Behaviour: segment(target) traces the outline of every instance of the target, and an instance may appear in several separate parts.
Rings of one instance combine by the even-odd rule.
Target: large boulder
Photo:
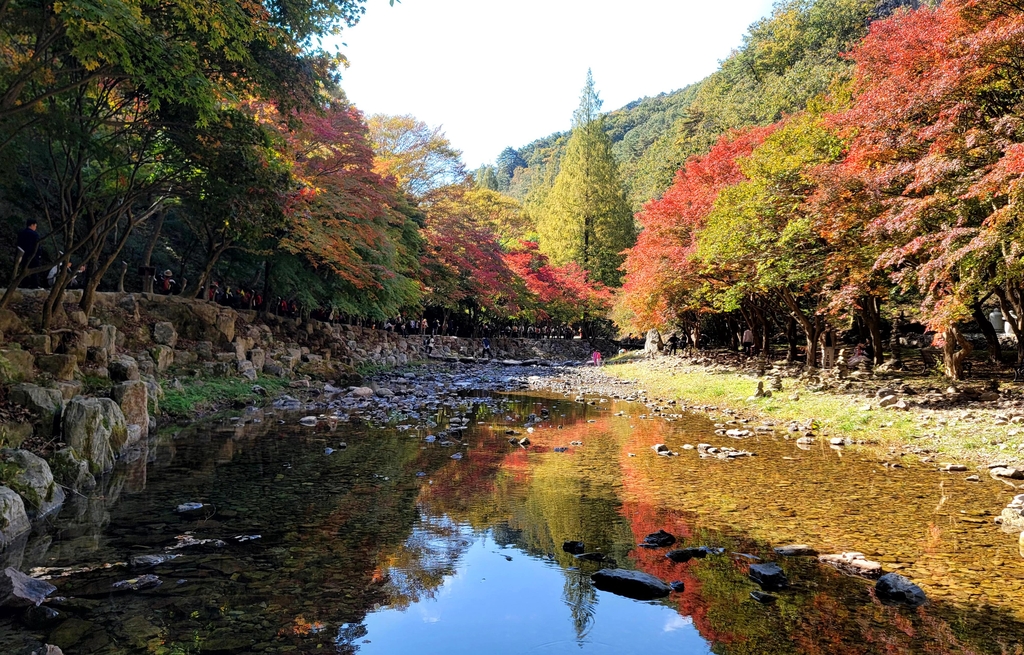
[[[45,388],[32,384],[24,383],[13,387],[10,392],[10,401],[24,407],[32,413],[34,425],[38,435],[45,438],[53,436],[59,429],[64,400],[60,391],[56,389]]]
[[[154,323],[153,330],[153,341],[158,344],[166,345],[172,348],[176,345],[178,339],[178,335],[172,322],[167,321]]]
[[[883,603],[887,603],[917,607],[925,603],[927,599],[922,589],[907,578],[896,573],[887,573],[879,578],[875,585],[876,595]]]
[[[65,408],[62,425],[63,441],[87,460],[91,474],[100,474],[108,472],[113,468],[115,456],[113,443],[124,444],[128,439],[127,425],[124,415],[117,403],[108,398],[90,398],[76,397],[69,402]]]
[[[14,311],[7,309],[0,309],[0,332],[7,335],[24,333],[25,329],[24,325],[20,317]]]
[[[34,379],[34,372],[35,358],[30,352],[16,348],[0,349],[0,383],[9,384],[24,381],[30,381]]]
[[[138,425],[141,429],[141,438],[145,439],[148,435],[149,418],[148,389],[147,383],[140,380],[132,380],[115,384],[111,390],[111,397],[119,406],[128,425]],[[131,444],[122,444],[122,448]]]
[[[128,314],[133,321],[138,322],[140,319],[139,305],[136,296],[133,294],[127,294],[120,297],[117,302],[117,306]]]
[[[173,361],[178,367],[192,365],[197,363],[199,359],[197,353],[193,350],[189,350],[175,349],[173,352]]]
[[[590,576],[594,584],[598,589],[638,600],[650,600],[667,596],[671,593],[671,588],[661,580],[644,572],[620,569],[603,569]]]
[[[159,381],[154,376],[148,376],[143,379],[147,386],[150,415],[154,416],[159,415],[159,401],[163,399],[165,394]]]
[[[0,575],[0,606],[9,607],[20,607],[39,606],[52,593],[56,591],[56,587],[48,582],[33,578],[12,567],[7,567]]]
[[[254,369],[258,372],[262,372],[264,366],[266,362],[266,354],[264,350],[255,347],[248,352],[248,359],[252,362]]]
[[[50,460],[51,471],[57,483],[75,491],[87,491],[95,488],[96,484],[95,478],[90,471],[89,463],[84,459],[72,448],[65,448],[54,453]]]
[[[179,337],[195,341],[211,341],[219,344],[233,342],[235,335],[235,323],[237,312],[210,302],[203,302],[177,296],[155,296],[146,293],[140,300],[149,313],[173,324],[175,330]]]
[[[21,496],[13,490],[5,486],[0,486],[0,548],[5,547],[22,535],[31,530],[31,525]]]
[[[72,380],[78,372],[78,359],[75,355],[63,354],[54,354],[50,355],[40,356],[36,361],[37,366],[41,371],[50,375],[53,379],[63,381]]]
[[[672,546],[676,541],[675,536],[663,530],[646,535],[643,541],[638,546],[648,548],[660,548]]]
[[[752,564],[749,568],[749,577],[764,589],[769,591],[782,589],[788,586],[788,580],[783,570],[777,564],[768,562],[769,563],[758,563]]]
[[[101,325],[99,328],[85,332],[82,341],[86,347],[91,347],[100,348],[106,351],[110,355],[116,354],[117,328],[112,325]]]
[[[156,372],[161,373],[166,371],[173,364],[174,358],[174,352],[171,347],[164,345],[158,345],[153,347],[150,351],[152,358],[155,363]]]
[[[195,344],[195,349],[194,351],[199,359],[203,361],[210,361],[214,359],[213,345],[211,341],[200,341]]]
[[[108,364],[108,369],[111,381],[120,382],[140,379],[140,373],[137,361],[132,357],[125,355],[118,355],[111,358]]]
[[[4,481],[8,487],[17,492],[25,502],[26,513],[34,518],[42,518],[59,509],[65,500],[64,490],[55,482],[49,466],[45,460],[28,451],[19,449],[5,451],[9,471]]]
[[[18,339],[24,348],[38,354],[47,355],[52,353],[52,342],[50,334],[31,334],[22,336]]]
[[[882,575],[882,568],[880,563],[866,559],[862,553],[856,552],[846,552],[838,554],[819,555],[817,560],[834,567],[845,574],[875,579]]]

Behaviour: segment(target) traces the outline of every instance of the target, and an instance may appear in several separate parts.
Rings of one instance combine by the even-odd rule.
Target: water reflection
[[[854,452],[841,458],[825,447],[801,451],[781,435],[761,434],[742,443],[759,457],[740,461],[701,460],[683,443],[720,442],[706,418],[689,414],[672,421],[642,419],[640,407],[554,397],[473,398],[400,430],[346,424],[334,429],[297,427],[297,416],[252,413],[152,440],[150,448],[123,464],[90,495],[70,499],[52,529],[0,554],[16,567],[95,568],[52,580],[66,601],[54,604],[61,615],[41,624],[16,615],[0,619],[0,652],[27,652],[47,640],[71,653],[327,652],[356,653],[584,652],[849,653],[1021,653],[1020,586],[1024,577],[1014,540],[998,532],[983,515],[1006,503],[996,483],[970,484],[916,465],[894,471]],[[754,602],[746,569],[755,557],[775,559],[770,547],[785,542],[807,542],[824,551],[858,549],[919,581],[935,602],[913,611],[877,602],[867,581],[842,576],[806,558],[780,561],[793,585],[771,605]],[[660,602],[637,602],[593,589],[589,575],[610,560],[684,586]],[[684,546],[719,545],[725,553],[680,564],[665,559],[664,551],[635,548],[643,536],[660,528],[674,533]],[[180,556],[149,569],[130,568],[132,557],[165,553],[184,534],[213,543],[172,551]],[[112,583],[145,573],[159,575],[162,585],[138,592],[112,591]],[[607,562],[581,561],[560,546],[578,539]],[[452,417],[468,419],[468,431],[427,443]],[[656,457],[649,447],[667,442],[681,457]],[[186,501],[204,503],[203,512],[180,514],[174,509]],[[526,432],[527,415],[549,416]],[[525,450],[507,441],[525,436],[533,442]]]

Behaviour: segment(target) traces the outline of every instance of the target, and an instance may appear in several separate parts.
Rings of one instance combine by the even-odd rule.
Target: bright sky
[[[519,147],[554,132],[568,129],[589,66],[607,112],[636,99],[681,88],[710,74],[740,41],[748,26],[771,10],[772,0],[637,0],[613,2],[602,0],[405,0],[391,8],[386,0],[368,0],[364,20],[341,36],[351,66],[343,75],[342,85],[350,99],[365,113],[411,114],[433,126],[441,125],[452,143],[464,152],[464,161],[470,169],[493,161],[505,146]]]

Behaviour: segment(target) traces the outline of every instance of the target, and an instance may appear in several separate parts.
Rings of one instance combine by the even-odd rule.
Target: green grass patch
[[[921,435],[922,429],[913,414],[875,409],[863,410],[869,399],[826,393],[814,393],[794,387],[792,381],[785,382],[786,388],[769,398],[751,399],[758,381],[751,376],[737,373],[700,370],[683,371],[679,370],[669,371],[652,370],[642,364],[609,365],[606,370],[610,375],[634,381],[651,396],[678,400],[691,405],[710,405],[756,413],[779,422],[814,420],[828,436],[838,436],[889,443],[906,443]],[[799,400],[788,400],[795,391],[799,393]]]
[[[102,396],[107,394],[113,386],[113,382],[109,378],[105,378],[93,375],[84,375],[80,378],[83,384],[83,394],[89,396]]]
[[[184,418],[212,411],[236,403],[244,405],[261,404],[266,398],[252,391],[255,384],[263,387],[272,396],[286,388],[289,380],[277,378],[260,378],[256,383],[240,378],[191,378],[183,380],[181,389],[167,388],[160,404],[161,413],[178,418]]]

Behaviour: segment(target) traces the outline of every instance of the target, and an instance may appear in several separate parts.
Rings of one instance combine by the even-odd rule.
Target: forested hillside
[[[866,34],[870,20],[888,15],[901,6],[914,6],[915,2],[860,0],[796,0],[779,4],[770,16],[752,25],[741,46],[712,75],[685,88],[636,101],[605,115],[605,129],[612,141],[612,150],[618,162],[631,206],[636,211],[647,201],[662,194],[688,157],[707,152],[718,137],[729,129],[774,123],[784,115],[803,109],[808,100],[849,79],[851,63],[840,55]],[[524,167],[511,175],[498,164],[497,187],[529,206],[537,207],[552,185],[567,142],[568,133],[556,133],[521,147],[516,152]]]

